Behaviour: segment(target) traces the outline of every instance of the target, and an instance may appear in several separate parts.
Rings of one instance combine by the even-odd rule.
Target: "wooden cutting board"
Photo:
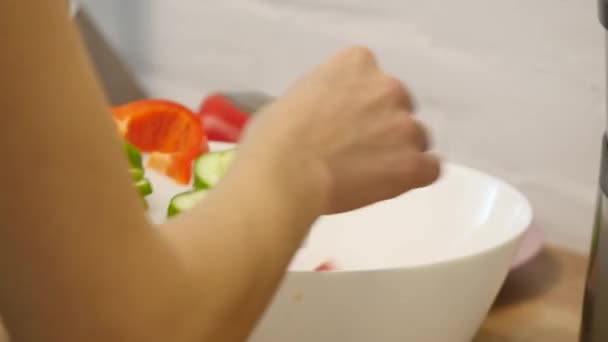
[[[582,309],[583,294],[587,265],[587,259],[580,255],[564,250],[553,248],[546,248],[541,255],[509,276],[492,310],[473,342],[577,342]]]

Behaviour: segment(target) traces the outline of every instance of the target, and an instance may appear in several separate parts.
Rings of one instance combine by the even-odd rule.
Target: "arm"
[[[299,242],[320,211],[321,198],[305,177],[296,183],[286,181],[289,173],[278,174],[269,168],[276,158],[268,154],[266,166],[244,160],[239,163],[248,165],[247,177],[257,182],[244,181],[237,166],[222,187],[199,209],[178,219],[165,230],[151,229],[139,199],[133,190],[116,133],[100,89],[67,14],[63,1],[14,0],[0,2],[0,25],[2,52],[0,56],[0,109],[3,121],[0,127],[0,145],[4,147],[0,182],[0,310],[10,331],[18,341],[193,341],[205,338],[215,341],[236,341],[246,336],[269,300]]]
[[[255,119],[241,145],[233,168],[213,193],[198,207],[157,230],[150,226],[131,182],[116,133],[101,92],[76,33],[67,16],[64,1],[9,0],[0,2],[0,73],[3,81],[0,85],[0,144],[4,147],[0,183],[0,311],[16,341],[240,341],[246,338],[270,301],[293,254],[316,218],[322,213],[342,212],[374,203],[432,183],[439,176],[439,160],[426,153],[428,143],[424,128],[411,116],[412,104],[401,82],[383,73],[369,49],[349,48],[312,70]]]

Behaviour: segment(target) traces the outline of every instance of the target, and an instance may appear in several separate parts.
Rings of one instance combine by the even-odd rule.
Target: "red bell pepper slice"
[[[190,182],[192,175],[192,161],[203,153],[208,152],[209,148],[201,120],[189,109],[177,103],[166,100],[141,100],[113,108],[113,116],[120,132],[125,139],[143,152],[152,152],[147,166],[160,172],[172,178],[183,185]]]
[[[236,143],[239,139],[242,131],[250,117],[250,114],[238,108],[237,104],[233,103],[228,97],[220,93],[216,93],[205,98],[199,110],[199,114],[205,126],[210,140]]]
[[[206,131],[208,140],[222,142],[235,143],[239,141],[241,133],[241,130],[234,126],[232,126],[219,116],[213,115],[202,115],[201,119]]]
[[[172,153],[152,152],[146,166],[151,169],[155,170],[173,179],[179,184],[186,185],[190,183],[193,173],[193,169],[192,165],[194,160],[191,155],[178,152]]]

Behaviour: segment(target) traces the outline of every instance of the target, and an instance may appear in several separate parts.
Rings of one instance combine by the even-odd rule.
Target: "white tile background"
[[[603,31],[596,18],[595,1],[571,0],[374,0],[102,0],[87,0],[86,3],[112,41],[132,66],[153,95],[169,97],[195,107],[207,91],[218,89],[256,88],[277,94],[303,71],[343,46],[355,43],[373,47],[386,67],[409,84],[427,115],[440,115],[447,129],[438,131],[440,145],[447,148],[449,158],[504,178],[525,192],[533,202],[537,223],[542,226],[551,242],[583,251],[587,251],[595,199],[600,139],[604,124],[604,66]]]

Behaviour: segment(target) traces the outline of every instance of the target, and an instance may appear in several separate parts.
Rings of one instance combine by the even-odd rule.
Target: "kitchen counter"
[[[582,308],[583,294],[587,265],[587,258],[577,254],[556,248],[547,248],[535,259],[512,273],[508,278],[491,311],[474,342],[577,342]]]
[[[587,258],[561,249],[548,248],[535,259],[512,273],[508,278],[493,308],[489,314],[478,335],[472,342],[577,342],[581,314],[584,282],[587,264]],[[7,342],[2,332],[0,326],[0,342]]]

